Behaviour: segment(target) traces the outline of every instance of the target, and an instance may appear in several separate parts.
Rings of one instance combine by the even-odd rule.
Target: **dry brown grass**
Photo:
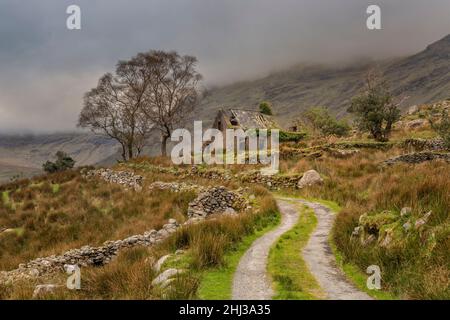
[[[363,151],[359,154],[348,159],[337,159],[326,156],[315,160],[286,161],[281,164],[285,172],[300,173],[310,169],[315,169],[323,175],[325,180],[323,185],[294,193],[300,196],[332,200],[343,206],[343,211],[338,215],[334,230],[334,240],[346,259],[358,265],[363,271],[368,265],[377,264],[382,268],[385,287],[404,298],[435,299],[450,298],[448,274],[450,267],[450,177],[449,164],[443,161],[437,161],[416,165],[398,164],[391,167],[382,167],[378,165],[383,161],[404,151],[394,148],[387,151]],[[357,242],[350,242],[350,236],[361,214],[368,212],[376,213],[388,210],[399,213],[402,207],[412,207],[415,218],[431,210],[433,214],[425,229],[420,233],[414,233],[403,242],[402,246],[388,250],[377,246],[363,247]],[[430,253],[427,244],[433,233],[436,238],[436,243]]]
[[[270,193],[262,187],[254,186],[251,191],[256,197],[253,211],[235,217],[225,216],[210,220],[204,223],[188,226],[178,231],[164,242],[157,246],[149,248],[137,248],[123,251],[109,264],[103,267],[90,267],[82,269],[82,289],[78,291],[70,291],[63,286],[52,294],[45,295],[40,299],[195,299],[200,281],[202,272],[206,269],[220,266],[223,261],[223,256],[228,250],[232,250],[244,236],[261,229],[279,218],[277,212],[276,204]],[[176,278],[169,290],[163,290],[150,284],[156,275],[151,265],[162,256],[169,253],[173,253],[178,249],[185,249],[186,252],[183,257],[187,262],[186,268],[188,272]],[[17,283],[13,286],[0,286],[0,299],[31,299],[35,284],[50,283],[64,285],[67,276],[63,274],[58,274],[52,278],[31,282]]]
[[[121,239],[134,234],[140,234],[153,228],[158,229],[170,218],[174,218],[181,222],[185,221],[188,203],[196,196],[191,193],[174,194],[167,191],[150,191],[145,188],[142,192],[126,191],[121,186],[106,183],[99,180],[86,181],[78,172],[67,172],[9,185],[1,186],[0,193],[8,193],[0,203],[0,226],[7,228],[15,228],[17,232],[0,233],[0,271],[16,268],[18,264],[38,257],[62,253],[67,250],[85,245],[101,245],[105,240]]]

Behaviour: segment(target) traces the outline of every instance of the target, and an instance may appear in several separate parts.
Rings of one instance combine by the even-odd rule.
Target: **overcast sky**
[[[74,130],[81,106],[83,93],[92,88],[103,73],[114,70],[115,63],[120,59],[130,58],[138,52],[153,49],[174,49],[183,54],[198,56],[200,70],[204,76],[204,85],[221,85],[235,81],[263,76],[274,70],[301,62],[323,62],[348,61],[360,57],[384,58],[414,53],[450,33],[450,0],[185,0],[0,0],[0,132],[32,132]],[[366,9],[369,4],[378,4],[382,11],[382,31],[369,31],[366,27]],[[82,12],[82,31],[69,31],[66,27],[66,8],[72,4],[80,5]]]

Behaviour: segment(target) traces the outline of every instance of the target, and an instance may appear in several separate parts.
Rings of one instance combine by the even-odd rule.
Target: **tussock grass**
[[[85,245],[100,245],[107,240],[121,239],[134,234],[140,234],[153,228],[158,229],[170,218],[174,218],[181,222],[185,221],[188,203],[196,196],[192,193],[183,193],[175,194],[168,191],[149,190],[145,189],[141,192],[127,191],[118,185],[109,184],[100,180],[86,180],[77,172],[71,171],[5,185],[0,188],[4,198],[0,205],[0,228],[21,228],[23,233],[0,233],[0,270],[9,270],[15,268],[20,264],[38,257],[64,253],[67,250]]]
[[[12,286],[0,285],[0,299],[31,299],[35,285],[49,283],[63,285],[52,294],[45,295],[40,299],[196,299],[205,273],[216,271],[229,266],[228,256],[239,249],[242,240],[249,235],[253,235],[270,225],[276,224],[279,218],[276,204],[270,193],[263,188],[256,186],[249,191],[256,196],[251,212],[234,216],[225,216],[212,219],[200,224],[187,226],[178,231],[159,245],[149,248],[139,248],[124,250],[109,264],[103,267],[92,267],[82,268],[82,290],[70,291],[64,287],[67,278],[66,274],[57,274],[50,278],[32,282],[17,283]],[[98,242],[109,239],[142,232],[153,227],[157,228],[170,217],[185,219],[187,204],[195,195],[188,193],[173,193],[165,191],[140,192],[126,192],[122,189],[96,180],[87,182],[77,174],[67,173],[66,179],[58,175],[60,188],[56,196],[49,181],[33,181],[32,193],[25,192],[19,196],[15,194],[30,189],[30,182],[24,183],[20,187],[9,185],[3,187],[12,190],[12,201],[24,200],[35,203],[38,197],[37,207],[51,208],[55,196],[59,198],[65,197],[69,198],[60,212],[64,213],[68,223],[73,223],[83,235]],[[35,238],[25,238],[19,255],[23,260],[28,255],[34,258],[45,252],[61,252],[62,248],[80,247],[79,241],[69,237],[62,237],[60,242],[50,242],[48,234],[41,234],[37,228]],[[178,249],[185,249],[186,253],[162,268],[174,267],[186,270],[186,272],[178,275],[167,289],[152,286],[151,282],[157,275],[151,266],[164,254],[173,253]],[[90,206],[104,210],[89,209],[80,216],[84,223],[80,225],[70,216],[78,214],[74,210],[81,210]],[[55,226],[45,214],[46,223],[52,227],[63,226],[65,221],[55,217]],[[75,190],[83,190],[76,199],[70,195]],[[7,266],[8,260],[5,253],[0,261]],[[38,220],[37,212],[26,217]],[[22,216],[22,205],[18,209]],[[93,244],[84,240],[82,244]],[[11,250],[7,255],[14,256]],[[161,176],[153,178],[163,180]],[[111,214],[114,219],[107,219]],[[13,215],[18,213],[7,211]],[[45,229],[43,224],[38,227]],[[213,284],[219,286],[222,282]]]
[[[350,262],[359,267],[363,273],[370,264],[380,265],[382,272],[384,290],[388,290],[400,298],[423,299],[450,299],[450,269],[450,219],[449,215],[450,201],[450,174],[449,165],[441,160],[415,165],[400,164],[383,168],[378,165],[383,161],[404,151],[394,148],[386,151],[366,150],[348,159],[337,159],[327,156],[313,160],[304,159],[297,161],[291,160],[282,162],[282,167],[285,172],[300,173],[313,168],[324,176],[324,185],[288,193],[306,198],[321,198],[337,202],[343,209],[337,217],[333,232],[333,240],[342,257],[344,263]],[[421,232],[413,231],[398,245],[388,249],[382,248],[375,244],[363,248],[358,241],[350,241],[350,235],[358,223],[359,216],[365,213],[380,213],[386,209],[398,215],[402,207],[412,207],[412,219],[417,219],[425,213],[431,210],[433,213],[430,220]]]

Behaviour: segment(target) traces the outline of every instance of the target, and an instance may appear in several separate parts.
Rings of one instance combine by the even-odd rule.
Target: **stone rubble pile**
[[[31,279],[48,275],[57,272],[64,272],[64,265],[95,266],[101,266],[109,263],[118,253],[122,249],[140,246],[150,246],[158,243],[162,241],[177,230],[180,226],[174,219],[170,219],[168,223],[163,226],[159,231],[152,230],[140,235],[134,235],[122,240],[112,241],[106,241],[103,246],[97,247],[84,246],[82,248],[70,250],[59,256],[54,255],[43,258],[38,258],[27,263],[19,265],[18,269],[6,272],[4,271],[0,272],[0,283],[11,283],[20,280]]]
[[[142,190],[142,185],[143,177],[139,175],[134,174],[133,172],[125,171],[118,171],[107,169],[102,168],[102,169],[88,171],[84,176],[86,178],[98,177],[102,179],[107,182],[121,185],[126,188],[133,189],[136,191]]]
[[[249,206],[245,198],[241,197],[238,192],[230,191],[222,186],[217,187],[213,187],[199,194],[199,196],[189,204],[188,213],[189,219],[203,219],[212,214],[234,214],[240,210],[247,209]]]
[[[383,164],[388,166],[393,165],[400,162],[411,164],[418,164],[424,162],[436,160],[440,159],[445,161],[450,162],[450,153],[445,153],[425,152],[421,152],[417,153],[412,153],[398,156],[384,161]]]

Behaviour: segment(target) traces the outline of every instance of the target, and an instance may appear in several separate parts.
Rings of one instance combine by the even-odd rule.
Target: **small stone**
[[[181,249],[177,249],[179,250],[176,250],[175,254],[177,255],[181,255],[185,253],[185,250]]]
[[[363,227],[362,226],[358,226],[356,227],[355,227],[353,231],[351,236],[354,236],[355,237],[360,235],[360,233],[363,229]]]
[[[407,222],[402,226],[405,232],[407,232],[411,229],[412,225],[409,221]]]
[[[224,214],[231,215],[235,215],[238,213],[232,208],[227,208],[224,212]]]
[[[412,211],[412,208],[408,207],[403,207],[405,208],[402,208],[400,213],[401,217],[406,217],[410,215]]]

